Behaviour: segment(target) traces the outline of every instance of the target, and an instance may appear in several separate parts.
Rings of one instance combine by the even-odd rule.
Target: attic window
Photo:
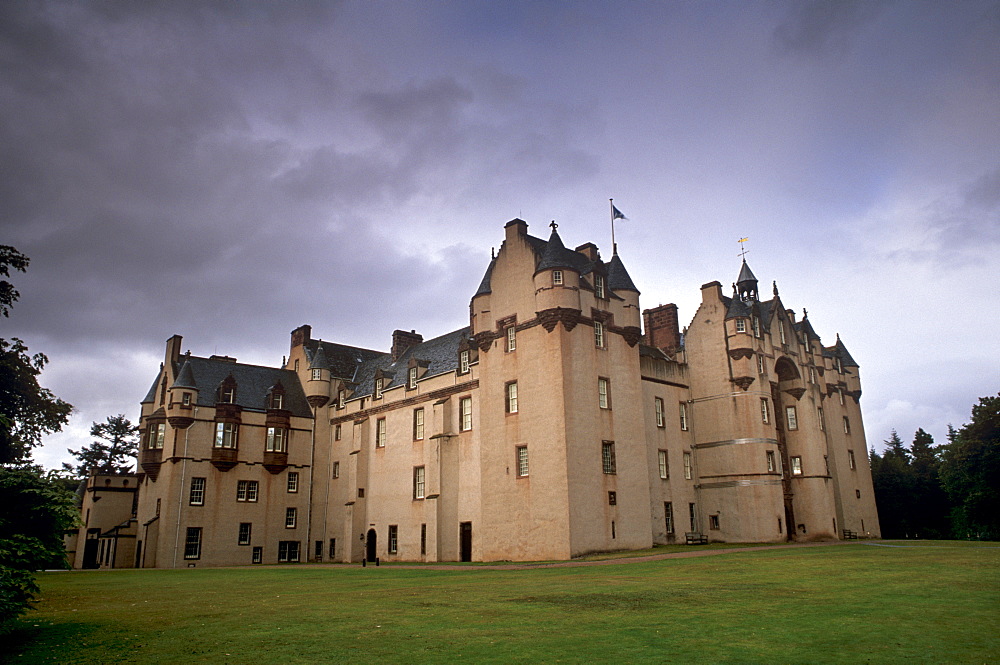
[[[563,285],[564,281],[563,280],[563,270],[554,270],[552,274],[552,281],[553,285]]]
[[[375,399],[379,399],[382,397],[384,382],[384,378],[378,378],[375,380],[374,397]]]
[[[415,389],[417,382],[418,367],[411,367],[408,371],[408,389]]]
[[[470,351],[465,350],[460,353],[460,363],[459,374],[467,374],[470,370]]]
[[[284,395],[279,392],[272,392],[271,397],[271,403],[270,408],[275,409],[283,409],[283,399]]]
[[[346,390],[342,389],[338,391],[338,408],[342,409],[345,407],[346,397]]]
[[[235,403],[235,392],[236,386],[232,383],[227,382],[220,387],[219,396],[219,403],[228,403],[230,404]]]
[[[594,283],[595,289],[595,296],[602,299],[606,297],[605,278],[601,275],[595,275],[595,279]]]

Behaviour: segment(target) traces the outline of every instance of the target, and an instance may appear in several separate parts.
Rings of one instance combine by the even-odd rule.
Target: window
[[[792,406],[789,406],[785,408],[786,414],[786,422],[788,430],[798,430],[796,407]]]
[[[826,475],[829,476],[830,474],[829,460],[828,456],[824,455],[824,460]]]
[[[300,362],[297,358],[294,362],[294,371],[297,372],[299,371],[300,366]]]
[[[823,408],[818,406],[817,410],[818,420],[818,424],[820,431],[825,431],[825,424]]]
[[[216,422],[216,429],[215,448],[231,449],[235,449],[237,446],[238,424],[233,422]]]
[[[792,475],[802,475],[802,460],[800,456],[794,456],[790,458],[791,471]]]
[[[760,322],[758,317],[754,316],[752,318],[752,322],[754,334],[755,338],[760,338],[761,336]]]
[[[220,397],[219,402],[224,403],[235,403],[235,387],[232,385],[225,385],[220,388]]]
[[[594,321],[595,346],[602,349],[605,345],[604,323],[600,321]]]
[[[257,502],[258,498],[258,490],[259,486],[257,481],[239,480],[237,486],[237,502]]]
[[[332,474],[332,478],[336,479],[339,478],[340,472],[340,461],[334,461],[333,464]]]
[[[845,434],[850,434],[851,430],[850,429],[850,422],[848,417],[844,415],[843,420],[843,429]]]
[[[617,503],[617,499],[616,492],[614,491],[608,491],[608,504],[611,505],[616,505]]]
[[[413,499],[425,499],[425,466],[419,466],[413,468]]]
[[[526,445],[516,446],[517,470],[517,477],[527,477],[529,474],[528,453],[528,449]]]
[[[710,530],[720,530],[720,522],[719,515],[709,515],[709,524]]]
[[[510,326],[506,328],[507,351],[511,352],[516,350],[516,330],[514,326]]]
[[[386,418],[379,418],[376,422],[376,439],[375,444],[376,448],[381,448],[385,447],[387,434],[386,427]]]
[[[662,398],[656,397],[654,400],[654,409],[656,426],[661,428],[665,426],[664,417],[664,403]]]
[[[189,505],[198,506],[204,505],[204,500],[206,480],[207,479],[195,477],[191,479],[191,483],[189,497]]]
[[[600,275],[595,275],[595,296],[602,299],[606,297],[605,280],[604,276]]]
[[[467,374],[470,370],[470,352],[467,350],[460,352],[460,374]]]
[[[334,439],[337,441],[341,440],[342,436],[342,425],[338,423],[335,427],[334,434]]]
[[[602,444],[602,466],[604,474],[616,474],[616,465],[615,446],[614,442],[608,441],[604,441]]]
[[[252,547],[252,564],[261,564],[263,559],[263,547],[259,546]]]
[[[358,488],[357,491],[357,497],[359,498],[363,498],[365,497],[365,493],[364,488]]]
[[[779,321],[779,326],[780,340],[782,345],[787,344],[786,339],[786,335],[785,324],[783,321]]]
[[[816,383],[816,372],[814,367],[810,366],[808,369],[809,381],[812,385]]]
[[[758,368],[758,372],[761,376],[765,374],[765,361],[763,355],[758,354],[757,361]]]
[[[388,553],[393,554],[397,553],[398,549],[398,525],[389,525],[388,530]]]
[[[746,333],[746,323],[745,319],[735,319],[735,329],[736,333]]]
[[[422,523],[420,531],[420,551],[421,555],[426,555],[427,533],[427,527],[426,523]]]
[[[680,427],[682,431],[687,431],[689,428],[687,404],[682,402],[679,403],[679,407]]]
[[[859,499],[861,498],[861,493],[859,489],[856,489],[856,498]]]
[[[311,380],[322,380],[322,368],[313,368],[311,371]]]
[[[414,440],[422,440],[424,437],[424,408],[416,408],[413,413],[413,436]]]
[[[599,407],[602,409],[610,409],[609,388],[609,380],[606,378],[598,378],[598,387]]]
[[[162,449],[165,438],[165,423],[160,423],[158,424],[151,424],[149,428],[148,443],[148,449]]]
[[[838,391],[838,397],[839,403],[840,405],[844,405],[844,393],[842,389],[838,388],[837,393]]]
[[[552,274],[552,281],[553,285],[563,285],[564,281],[563,280],[563,274],[562,270],[554,270]]]
[[[342,409],[345,408],[346,398],[346,389],[342,389],[338,391],[338,408]]]
[[[329,559],[332,560],[336,557],[336,538],[331,538],[329,541]]]
[[[517,382],[511,382],[506,384],[506,413],[518,413],[518,407]]]
[[[843,369],[841,360],[838,356],[838,358],[836,358],[836,368],[838,373],[843,373]]]
[[[669,476],[667,452],[666,450],[658,450],[658,463],[659,477],[666,480]]]
[[[696,503],[689,503],[689,513],[690,529],[693,533],[697,531],[696,508]]]
[[[848,455],[849,467],[852,471],[856,469],[856,462],[854,452],[853,450],[848,450]]]
[[[238,545],[243,546],[250,545],[251,539],[252,527],[252,523],[239,523],[238,540]]]
[[[188,527],[186,531],[186,535],[184,555],[184,559],[200,559],[201,547],[202,528],[198,527]]]
[[[762,421],[764,424],[769,423],[769,409],[768,400],[765,398],[760,398],[760,409]]]
[[[377,378],[375,381],[374,395],[374,399],[380,399],[382,396],[384,384],[384,378]]]
[[[664,502],[665,528],[667,534],[675,534],[674,524],[672,502]]]
[[[323,553],[323,540],[317,540],[314,544],[314,559],[317,561],[322,561]]]
[[[767,469],[768,472],[775,472],[777,467],[776,462],[776,457],[774,451],[766,451],[766,455]]]
[[[299,541],[279,541],[278,546],[278,562],[299,562],[299,549],[300,545]]]
[[[460,431],[468,431],[472,429],[472,397],[463,397],[460,401]]]
[[[297,520],[297,508],[291,507],[286,508],[286,515],[285,528],[290,529],[296,528]]]
[[[298,492],[299,473],[289,471],[287,477],[287,493],[294,493]]]
[[[186,392],[182,394],[182,405],[185,406],[190,406],[191,404],[191,394]]]
[[[693,477],[692,460],[692,454],[689,452],[683,452],[684,478],[687,480],[691,480]]]
[[[415,389],[417,384],[418,367],[411,367],[408,371],[408,389]]]
[[[267,427],[266,445],[265,450],[268,452],[275,452],[282,453],[287,452],[287,438],[288,432],[286,428],[272,427]]]
[[[278,410],[283,409],[283,401],[284,395],[279,392],[273,392],[271,395],[271,404],[270,408]]]

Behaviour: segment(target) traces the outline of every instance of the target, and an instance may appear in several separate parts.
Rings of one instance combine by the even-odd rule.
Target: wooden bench
[[[707,535],[701,533],[693,532],[687,532],[685,535],[687,545],[708,544],[708,539]]]
[[[843,531],[843,540],[854,540],[858,539],[858,535],[856,531],[845,529]]]

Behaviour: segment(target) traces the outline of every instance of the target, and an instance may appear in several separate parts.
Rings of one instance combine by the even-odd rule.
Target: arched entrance
[[[377,531],[373,528],[368,530],[366,540],[366,561],[375,563],[377,559]]]
[[[795,540],[796,526],[794,510],[794,492],[791,480],[791,469],[786,438],[786,418],[785,403],[796,392],[800,397],[802,393],[797,391],[801,388],[801,376],[794,362],[785,355],[775,361],[775,372],[779,382],[771,382],[771,395],[775,413],[774,417],[776,430],[776,436],[783,469],[782,480],[784,500],[784,527],[787,541]]]

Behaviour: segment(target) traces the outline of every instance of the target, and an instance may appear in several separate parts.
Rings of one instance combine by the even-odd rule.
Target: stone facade
[[[292,331],[290,352],[282,368],[245,365],[223,355],[204,358],[181,353],[181,337],[168,339],[164,363],[142,405],[141,488],[135,517],[136,545],[132,559],[145,568],[307,561],[475,561],[564,559],[596,551],[646,548],[658,543],[683,542],[689,531],[723,543],[842,537],[846,530],[877,537],[878,526],[860,411],[858,367],[840,340],[825,348],[806,317],[799,322],[777,297],[761,302],[752,273],[745,264],[733,297],[725,297],[718,281],[704,285],[702,303],[682,336],[674,304],[641,312],[638,292],[617,254],[605,263],[592,243],[567,250],[554,227],[548,240],[529,235],[525,221],[507,223],[504,242],[470,302],[470,326],[427,341],[415,331],[395,331],[388,353],[314,339],[309,325]]]

